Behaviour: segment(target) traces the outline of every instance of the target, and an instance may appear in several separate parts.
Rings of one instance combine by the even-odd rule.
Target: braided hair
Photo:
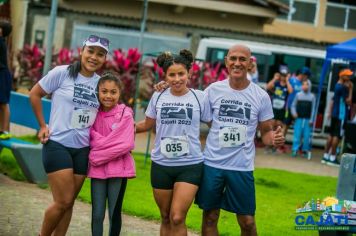
[[[162,68],[165,73],[167,72],[168,68],[174,64],[180,64],[184,65],[187,70],[188,71],[189,71],[192,65],[193,60],[193,56],[191,52],[190,51],[186,49],[182,49],[179,53],[179,55],[173,54],[170,52],[165,52],[161,54],[157,57],[157,64]]]

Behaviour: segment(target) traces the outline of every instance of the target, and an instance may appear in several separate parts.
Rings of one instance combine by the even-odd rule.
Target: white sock
[[[325,160],[329,160],[329,155],[330,157],[329,153],[324,153],[323,157]]]
[[[329,161],[330,160],[331,161],[335,161],[336,157],[336,155],[330,155]]]

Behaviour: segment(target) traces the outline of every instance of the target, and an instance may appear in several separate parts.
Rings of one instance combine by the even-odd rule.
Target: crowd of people
[[[266,88],[271,97],[274,115],[275,125],[283,127],[285,136],[289,127],[293,124],[293,141],[291,151],[291,157],[297,157],[299,153],[304,157],[310,160],[312,155],[311,151],[312,133],[317,113],[317,109],[315,105],[316,101],[316,97],[311,91],[312,84],[310,80],[311,72],[309,68],[304,67],[299,70],[292,76],[285,65],[281,65],[279,70],[268,83]],[[335,86],[334,95],[330,104],[328,115],[326,118],[330,123],[329,135],[325,147],[325,151],[321,163],[333,166],[339,166],[340,162],[337,158],[337,150],[342,136],[343,136],[345,124],[349,119],[352,102],[353,84],[350,77],[354,74],[350,69],[346,68],[339,71],[339,79]],[[283,145],[277,151],[285,153],[287,150]],[[267,147],[267,151],[275,152],[276,150]]]
[[[135,145],[135,133],[144,132],[156,127],[155,143],[151,155],[151,182],[154,198],[161,215],[160,235],[188,235],[185,222],[187,213],[194,201],[203,210],[202,235],[218,235],[218,222],[221,208],[235,214],[242,235],[257,235],[255,219],[256,206],[254,176],[255,142],[256,131],[260,132],[263,144],[274,149],[283,148],[287,129],[294,122],[294,132],[292,156],[296,156],[300,149],[306,157],[310,157],[310,142],[311,126],[315,112],[315,97],[311,92],[310,71],[306,66],[291,76],[286,66],[282,66],[267,85],[268,93],[257,84],[258,78],[257,63],[249,48],[243,45],[233,45],[225,57],[225,63],[228,73],[228,79],[213,83],[204,91],[189,89],[190,69],[194,60],[191,51],[183,49],[177,54],[166,52],[158,56],[157,63],[165,72],[165,80],[151,98],[143,120],[135,123],[132,109],[120,102],[124,88],[119,76],[108,71],[100,76],[96,73],[102,68],[109,51],[110,40],[91,34],[83,43],[80,53],[80,60],[70,65],[56,66],[30,90],[30,100],[40,127],[38,137],[43,146],[43,164],[53,196],[53,203],[45,210],[40,236],[65,235],[69,226],[73,210],[73,205],[86,177],[91,178],[92,214],[92,235],[103,235],[103,223],[107,202],[110,222],[109,235],[119,235],[121,230],[121,209],[128,179],[136,177],[135,163],[131,153]],[[349,79],[352,71],[342,70],[335,91],[331,116],[333,130],[325,150],[324,161],[332,163],[335,159],[335,145],[339,140],[346,113],[345,109],[351,98],[352,84]],[[40,98],[50,94],[52,102],[49,125],[45,123]],[[204,150],[199,140],[201,122],[207,123],[210,129]]]

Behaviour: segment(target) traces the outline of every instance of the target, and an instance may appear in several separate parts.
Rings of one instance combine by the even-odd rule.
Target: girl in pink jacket
[[[130,151],[134,149],[134,122],[132,109],[122,104],[118,104],[121,92],[123,87],[120,79],[110,73],[106,73],[100,79],[98,83],[98,90],[100,106],[95,122],[91,128],[90,133],[90,147],[88,176],[91,180],[92,212],[92,236],[103,235],[103,222],[105,215],[106,201],[108,201],[110,227],[110,231],[109,235],[119,235],[121,230],[121,212],[122,204],[128,178],[135,178],[135,164]]]

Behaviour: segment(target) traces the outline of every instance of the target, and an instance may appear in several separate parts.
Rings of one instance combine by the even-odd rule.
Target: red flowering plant
[[[59,65],[67,65],[71,64],[76,61],[79,60],[80,50],[78,47],[77,52],[75,55],[74,51],[66,48],[62,48],[57,52],[59,53],[54,54],[52,58],[52,68]]]
[[[190,87],[198,89],[203,89],[203,90],[207,87],[212,83],[218,81],[223,80],[227,78],[227,71],[223,64],[218,63],[214,64],[208,63],[210,62],[195,61],[192,66],[191,71],[192,75],[190,81]]]
[[[18,62],[18,66],[16,70],[15,76],[14,76],[17,81],[18,86],[23,83],[27,86],[31,87],[40,79],[42,75],[44,56],[44,51],[36,45],[31,46],[26,44],[23,49],[18,52],[16,56]]]
[[[137,48],[130,48],[126,53],[121,49],[117,49],[112,52],[112,58],[106,61],[101,71],[113,71],[120,75],[120,77],[124,85],[124,90],[122,94],[122,98],[125,103],[131,106],[133,105],[136,86],[136,78],[139,68],[140,59],[141,55]]]

